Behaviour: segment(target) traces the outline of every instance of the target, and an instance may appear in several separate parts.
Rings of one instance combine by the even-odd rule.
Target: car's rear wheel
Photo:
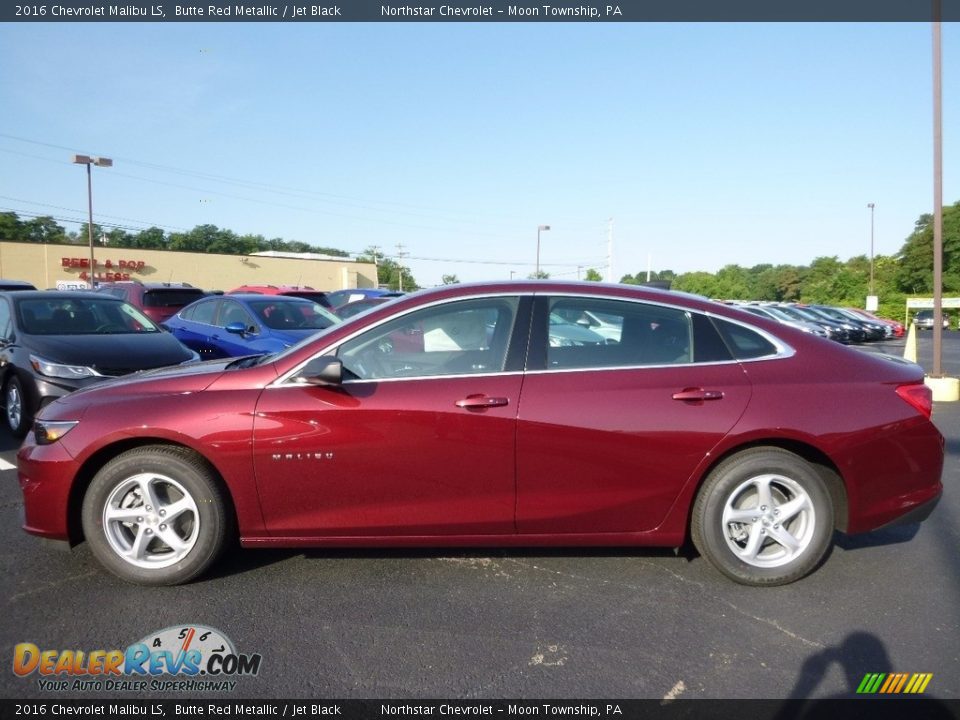
[[[740,583],[759,586],[783,585],[804,577],[822,562],[830,547],[834,528],[834,511],[829,493],[816,469],[797,455],[778,448],[754,448],[728,458],[712,471],[700,491],[694,505],[691,526],[693,541],[700,553],[725,575]]]
[[[33,414],[30,401],[24,390],[22,383],[16,374],[11,374],[4,385],[3,394],[5,405],[5,417],[8,428],[15,437],[21,438],[26,435],[33,422]]]
[[[96,474],[85,495],[82,510],[82,520],[85,536],[94,554],[106,568],[126,581],[147,585],[173,585],[187,582],[201,574],[212,564],[223,548],[230,529],[230,518],[223,492],[205,463],[188,450],[168,446],[146,446],[128,451],[111,460]]]

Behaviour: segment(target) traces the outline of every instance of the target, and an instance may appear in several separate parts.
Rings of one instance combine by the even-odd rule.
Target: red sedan
[[[920,367],[902,360],[858,352],[730,307],[662,290],[586,283],[525,282],[451,286],[407,296],[324,331],[277,355],[225,360],[154,371],[67,396],[43,408],[18,457],[27,532],[73,544],[85,538],[102,564],[125,580],[152,585],[183,583],[203,573],[234,536],[245,546],[679,546],[689,539],[720,572],[747,585],[776,585],[795,581],[815,569],[828,554],[835,528],[852,534],[927,517],[942,494],[943,439],[930,420],[932,402]],[[581,318],[604,317],[605,333],[577,332]],[[551,326],[553,317],[565,318],[564,333]]]

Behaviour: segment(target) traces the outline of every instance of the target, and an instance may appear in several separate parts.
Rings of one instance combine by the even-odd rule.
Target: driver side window
[[[362,380],[494,373],[503,371],[506,362],[507,350],[519,301],[515,298],[486,298],[446,304],[440,307],[422,309],[386,323],[344,343],[338,351],[346,376]]]

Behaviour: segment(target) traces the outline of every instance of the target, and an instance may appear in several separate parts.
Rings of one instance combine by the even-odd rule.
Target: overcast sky
[[[85,221],[87,197],[83,167],[70,164],[72,152],[112,157],[114,168],[94,170],[94,221],[138,230],[153,225],[176,231],[204,224],[358,252],[377,244],[389,255],[401,245],[420,284],[438,284],[444,273],[475,281],[533,272],[538,224],[552,227],[542,235],[541,264],[555,277],[576,278],[579,267],[605,267],[609,218],[613,223],[613,279],[647,268],[714,271],[726,264],[808,263],[816,256],[869,254],[871,201],[876,204],[876,254],[895,254],[920,214],[932,211],[932,60],[930,24],[454,24],[89,23],[0,25],[0,209]],[[960,26],[944,24],[944,203],[960,201]]]

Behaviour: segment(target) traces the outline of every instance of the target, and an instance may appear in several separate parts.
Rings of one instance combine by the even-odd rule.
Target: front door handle
[[[480,394],[467,396],[467,398],[456,401],[455,406],[467,409],[478,409],[501,406],[505,406],[509,404],[508,398],[504,397],[491,397]]]
[[[718,400],[723,398],[723,392],[714,390],[705,390],[702,388],[687,388],[682,391],[674,393],[671,397],[675,400],[686,401],[695,401]]]

